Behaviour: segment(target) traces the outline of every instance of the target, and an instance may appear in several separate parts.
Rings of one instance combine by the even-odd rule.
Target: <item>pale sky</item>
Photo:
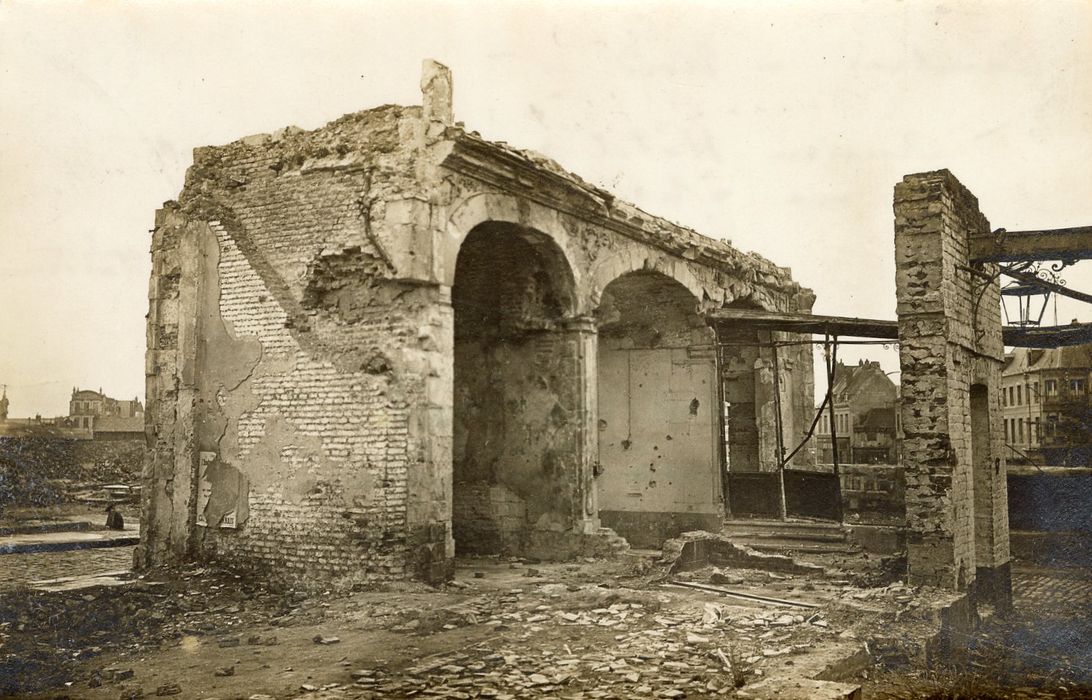
[[[7,384],[13,416],[64,414],[72,386],[101,388],[117,398],[143,397],[144,318],[147,308],[150,233],[155,208],[178,195],[193,149],[292,124],[312,129],[347,113],[387,103],[418,104],[421,59],[434,57],[454,71],[456,118],[486,137],[542,152],[589,180],[650,211],[791,267],[797,280],[819,294],[815,312],[894,319],[892,187],[904,174],[948,167],[977,195],[992,225],[1012,230],[1092,225],[1092,2],[890,2],[506,2],[64,2],[0,0],[0,384]],[[1059,320],[1092,320],[1090,307],[1062,305]],[[1092,273],[1067,269],[1070,286],[1092,292]],[[895,354],[872,352],[890,370],[898,369]]]

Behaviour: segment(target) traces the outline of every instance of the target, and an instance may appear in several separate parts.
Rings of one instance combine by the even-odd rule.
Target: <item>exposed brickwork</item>
[[[985,265],[975,274],[969,271],[969,235],[990,233],[989,223],[979,211],[976,199],[947,170],[908,176],[895,187],[895,231],[902,396],[902,414],[910,573],[911,581],[964,589],[975,580],[976,568],[1003,567],[1008,560],[1008,534],[999,388],[1003,355],[998,284],[995,266]]]
[[[566,556],[617,549],[618,542],[600,528],[595,464],[598,460],[596,311],[610,282],[630,272],[655,273],[685,291],[691,309],[741,301],[764,309],[809,310],[814,296],[794,283],[786,270],[623,204],[541,157],[484,141],[452,124],[450,74],[429,62],[422,82],[424,107],[387,107],[351,114],[310,133],[291,128],[197,151],[180,198],[159,212],[153,237],[147,363],[147,418],[151,447],[145,471],[144,540],[135,557],[140,565],[172,564],[200,556],[262,568],[285,578],[347,584],[413,577],[436,581],[449,575],[456,537],[481,539],[491,549],[515,547]],[[785,396],[793,411],[811,404],[810,380],[802,379]],[[692,319],[684,353],[707,341]],[[799,355],[800,377],[810,374],[810,356]]]

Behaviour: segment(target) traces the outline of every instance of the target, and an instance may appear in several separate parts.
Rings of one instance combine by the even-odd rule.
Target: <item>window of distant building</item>
[[[1047,421],[1046,434],[1049,438],[1055,436],[1057,427],[1058,414],[1047,414],[1046,421]]]
[[[1016,390],[1016,404],[1020,406],[1023,402],[1022,390],[1022,386],[1017,385]]]
[[[1044,381],[1044,389],[1047,396],[1053,396],[1057,395],[1057,383],[1055,379],[1048,379]]]
[[[1084,379],[1070,379],[1069,382],[1069,388],[1072,393],[1079,394],[1084,394],[1085,383]]]
[[[1039,399],[1040,389],[1040,385],[1038,381],[1036,381],[1033,386],[1033,392],[1034,396],[1033,403],[1038,403]]]
[[[1024,439],[1024,419],[1020,418],[1017,423],[1018,429],[1018,433],[1017,442],[1023,443]]]
[[[1034,441],[1037,443],[1041,442],[1042,438],[1041,427],[1040,422],[1040,418],[1036,417],[1034,420]]]

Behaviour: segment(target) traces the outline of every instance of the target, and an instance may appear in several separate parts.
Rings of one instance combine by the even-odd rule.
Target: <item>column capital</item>
[[[563,329],[568,332],[573,332],[584,333],[594,335],[598,335],[598,326],[594,317],[589,315],[576,315],[561,319],[560,323]]]

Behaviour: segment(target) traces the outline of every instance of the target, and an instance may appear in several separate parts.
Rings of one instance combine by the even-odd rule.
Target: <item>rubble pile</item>
[[[232,632],[268,622],[269,614],[291,610],[292,598],[243,581],[238,577],[193,569],[174,579],[162,582],[136,579],[121,587],[99,587],[73,591],[46,592],[25,587],[0,593],[0,695],[49,689],[81,677],[80,665],[103,653],[121,650],[137,651],[188,635],[230,636]],[[101,674],[91,673],[92,682]]]
[[[48,436],[22,436],[18,437],[0,437],[0,510],[6,506],[45,506],[60,503],[75,497],[82,490],[98,490],[102,485],[115,483],[132,484],[139,483],[144,457],[143,441],[114,441],[105,443]]]
[[[57,503],[63,499],[63,490],[50,480],[71,474],[75,466],[72,456],[70,441],[41,437],[0,437],[0,509],[13,505],[43,506]]]
[[[385,698],[421,695],[440,698],[494,697],[499,698],[552,697],[576,698],[688,697],[730,694],[738,687],[763,676],[772,664],[785,664],[835,633],[823,615],[813,610],[806,616],[788,608],[759,608],[704,601],[685,595],[583,584],[548,583],[471,597],[448,607],[425,611],[408,610],[391,629],[406,634],[431,635],[470,625],[482,625],[492,631],[487,640],[456,652],[436,654],[409,667],[367,666],[351,671],[349,682],[302,689],[315,697]]]

